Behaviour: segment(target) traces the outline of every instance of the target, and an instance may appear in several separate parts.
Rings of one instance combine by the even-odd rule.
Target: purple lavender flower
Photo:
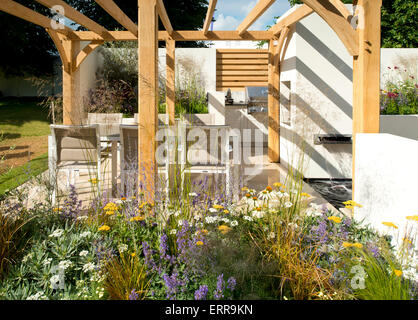
[[[222,274],[218,276],[217,281],[217,286],[215,291],[214,292],[214,298],[217,300],[219,300],[223,298],[224,296],[223,292],[224,290],[224,285],[223,274]]]
[[[139,295],[136,293],[135,289],[133,289],[130,294],[129,296],[129,300],[137,300],[139,299]]]
[[[196,289],[194,296],[196,301],[197,300],[206,300],[208,291],[208,286],[206,285],[201,285],[197,291]]]
[[[178,273],[176,272],[169,276],[166,274],[163,275],[163,279],[166,287],[166,294],[167,299],[174,300],[176,300],[176,295],[179,291],[179,289],[181,289],[186,285],[186,281],[182,281],[182,280],[178,278]]]
[[[227,287],[230,291],[234,291],[236,286],[236,279],[234,277],[230,277],[227,281]]]

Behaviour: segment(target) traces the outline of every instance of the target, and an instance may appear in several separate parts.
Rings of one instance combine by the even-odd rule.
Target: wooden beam
[[[279,82],[277,77],[278,73],[276,70],[275,65],[277,50],[275,44],[276,39],[272,39],[269,43],[269,52],[268,75],[268,156],[269,162],[276,163],[280,162],[280,115],[279,92]]]
[[[68,49],[68,47],[64,47],[63,42],[62,36],[60,36],[60,34],[55,31],[50,29],[46,29],[47,33],[49,34],[55,45],[59,53],[62,63],[63,69],[68,72],[71,71],[71,53]]]
[[[71,39],[73,39],[73,30],[70,28],[64,25],[46,17],[14,1],[10,0],[0,0],[0,10],[40,26],[46,29],[51,29],[66,36]]]
[[[359,50],[358,34],[353,28],[350,23],[346,20],[344,16],[346,14],[340,12],[338,8],[328,0],[302,0],[305,4],[312,8],[317,14],[321,16],[334,31],[343,43],[347,49],[351,56],[355,56],[358,54]]]
[[[269,40],[273,37],[273,33],[269,31],[248,31],[242,35],[239,35],[238,31],[210,31],[205,35],[203,31],[174,31],[171,37],[166,31],[159,31],[159,40],[165,41],[170,38],[177,41],[207,41],[230,40],[249,40],[254,41]]]
[[[285,40],[286,40],[289,33],[290,29],[289,27],[285,27],[280,34],[276,48],[275,57],[274,63],[275,69],[279,70],[280,66],[280,60],[281,54]]]
[[[166,112],[168,115],[169,121],[169,125],[172,126],[175,124],[175,40],[170,40],[166,42]]]
[[[35,0],[48,8],[52,8],[55,6],[61,6],[64,11],[62,14],[69,19],[94,32],[102,37],[108,34],[108,30],[78,11],[61,0]]]
[[[156,142],[155,138],[158,122],[157,118],[158,86],[158,20],[156,4],[156,0],[138,0],[138,14],[139,38],[142,40],[138,42],[138,77],[139,81],[138,88],[138,122],[139,132],[138,136],[139,182],[140,190],[144,193],[145,201],[154,203],[156,187],[157,167],[155,154],[156,146]]]
[[[105,41],[93,41],[82,49],[77,55],[75,59],[74,63],[72,67],[73,71],[79,70],[78,69],[82,63],[88,56],[90,54],[96,49],[101,46],[104,42]]]
[[[353,16],[347,8],[345,4],[339,0],[329,0],[329,2],[333,4],[335,8],[337,8],[339,11],[348,22],[348,20],[349,18]]]
[[[275,36],[278,36],[283,28],[290,26],[294,24],[313,13],[313,9],[308,6],[304,4],[291,13],[290,14],[279,21],[272,27],[268,31],[272,31]]]
[[[276,1],[274,0],[259,0],[258,2],[252,10],[238,27],[237,29],[238,33],[242,36],[255,21]]]
[[[257,41],[266,40],[270,40],[274,35],[272,31],[248,31],[240,37],[237,31],[209,31],[206,36],[202,31],[173,31],[172,36],[166,31],[159,31],[158,34],[159,41],[166,41],[170,40],[181,41],[204,41],[229,40],[234,41],[245,40]],[[108,35],[104,37],[99,36],[93,32],[89,31],[75,31],[74,34],[75,39],[81,41],[92,41],[96,40],[113,41],[137,41],[139,38],[128,31],[109,31]]]
[[[170,20],[166,11],[164,4],[162,0],[157,0],[157,8],[159,16],[164,26],[166,31],[171,35],[173,32],[173,28],[171,24]]]
[[[136,24],[117,6],[113,0],[96,0],[94,1],[98,4],[110,15],[118,22],[129,31],[136,37],[138,36],[138,28]]]
[[[74,71],[71,67],[68,71],[68,69],[63,68],[63,82],[62,86],[63,94],[63,124],[68,125],[78,125],[82,124],[84,118],[83,113],[81,97],[80,82],[80,71],[78,70]],[[62,38],[61,40],[65,51],[69,53],[70,61],[70,65],[73,65],[76,56],[80,50],[80,41],[73,41]]]
[[[381,10],[382,0],[358,0],[358,8],[361,8],[361,12],[356,12],[359,16],[359,26],[357,30],[359,38],[359,49],[358,56],[354,57],[353,72],[353,188],[355,183],[355,155],[356,133],[380,133],[380,79],[381,27]]]
[[[209,3],[207,12],[203,28],[203,32],[205,36],[206,36],[209,30],[210,25],[213,17],[217,2],[217,0],[210,0],[210,3]]]

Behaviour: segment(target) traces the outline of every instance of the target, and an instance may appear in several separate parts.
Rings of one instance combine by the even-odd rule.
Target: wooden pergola
[[[88,55],[106,41],[138,41],[138,76],[139,167],[145,171],[140,174],[140,179],[146,182],[145,196],[151,203],[154,198],[156,183],[155,137],[158,121],[157,95],[158,85],[158,41],[166,41],[167,71],[167,110],[170,125],[174,124],[175,108],[175,41],[186,41],[249,40],[256,41],[265,40],[269,41],[268,96],[268,154],[270,162],[280,162],[280,69],[286,49],[285,42],[289,34],[290,27],[305,17],[315,12],[332,28],[353,58],[353,169],[355,156],[355,137],[357,133],[379,133],[380,50],[381,0],[354,0],[359,23],[355,28],[350,22],[353,16],[340,0],[301,0],[304,4],[266,31],[247,31],[254,23],[276,0],[260,0],[235,31],[208,31],[215,9],[217,0],[210,0],[202,31],[177,31],[173,29],[162,0],[138,0],[138,24],[134,23],[112,0],[94,0],[127,31],[110,31],[90,19],[61,0],[34,0],[49,8],[60,5],[64,10],[64,16],[90,31],[76,31],[28,8],[12,0],[0,0],[0,10],[18,17],[45,28],[54,42],[62,60],[63,78],[63,104],[64,124],[80,124],[83,116],[81,111],[79,68]],[[158,18],[162,20],[165,30],[158,30]],[[88,45],[81,49],[81,41],[89,41]]]

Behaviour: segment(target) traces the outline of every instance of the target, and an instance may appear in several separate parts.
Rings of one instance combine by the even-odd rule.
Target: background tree
[[[0,11],[0,41],[2,50],[0,50],[0,71],[3,75],[10,76],[15,76],[32,75],[36,76],[53,74],[53,62],[57,55],[57,51],[51,39],[44,29],[22,19],[21,19]],[[205,18],[208,2],[207,0],[163,0],[169,17],[174,29],[181,30],[196,30],[202,27]],[[66,2],[87,16],[110,30],[124,29],[121,25],[101,8],[94,0],[66,0]],[[137,21],[138,0],[115,0],[116,4],[136,23]],[[31,0],[15,0],[18,2],[34,10],[47,16],[51,16],[49,9]],[[202,43],[196,42],[191,42],[183,43],[179,42],[176,46],[202,46]],[[160,22],[159,30],[165,30],[161,22]],[[73,25],[78,30],[83,30],[81,26]],[[161,43],[162,46],[166,44]]]
[[[382,22],[381,29],[382,47],[389,48],[413,48],[417,47],[418,41],[418,32],[417,28],[418,22],[418,2],[415,0],[382,0]],[[300,0],[288,0],[291,6],[302,3]],[[344,3],[349,4],[353,3],[353,0],[340,0]]]

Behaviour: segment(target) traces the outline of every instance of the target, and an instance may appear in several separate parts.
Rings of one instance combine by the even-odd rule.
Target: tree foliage
[[[43,28],[26,21],[3,12],[0,12],[0,40],[1,44],[0,57],[0,72],[7,76],[15,76],[32,75],[37,76],[53,73],[53,62],[57,55],[57,51],[52,41]],[[207,0],[163,0],[173,28],[177,30],[196,30],[202,27],[205,18],[208,2]],[[66,0],[67,3],[109,30],[123,30],[122,26],[105,11],[94,0]],[[138,0],[115,0],[116,4],[136,23],[138,14]],[[47,16],[51,16],[49,9],[31,0],[15,0],[28,8]],[[201,44],[194,42],[188,42],[186,46],[200,46]],[[163,24],[159,21],[159,29],[164,30]],[[185,46],[185,43],[178,43],[177,46]],[[84,30],[82,27],[78,26],[77,30]]]

